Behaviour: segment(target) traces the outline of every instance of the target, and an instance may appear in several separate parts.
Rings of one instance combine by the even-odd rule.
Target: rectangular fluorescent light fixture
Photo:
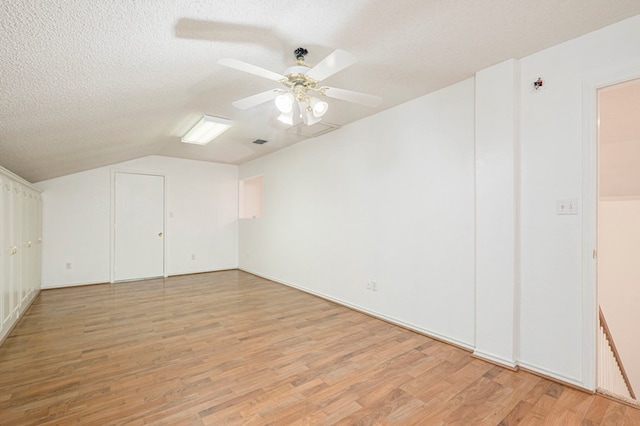
[[[180,140],[184,143],[188,143],[200,145],[205,145],[229,129],[232,125],[232,121],[227,119],[206,115],[203,116]]]

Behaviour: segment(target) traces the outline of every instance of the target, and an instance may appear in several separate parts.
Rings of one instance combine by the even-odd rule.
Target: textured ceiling
[[[327,85],[383,96],[383,105],[374,109],[332,99],[325,120],[340,126],[470,77],[478,70],[510,58],[520,58],[550,46],[640,13],[639,0],[537,0],[534,6],[530,0],[406,0],[402,1],[342,0],[268,0],[247,2],[211,0],[97,1],[75,0],[4,0],[0,4],[0,164],[33,182],[152,154],[238,164],[300,141],[301,136],[285,132],[271,103],[243,111],[235,110],[230,102],[275,87],[273,82],[217,65],[217,58],[232,57],[278,72],[293,64],[292,50],[302,45],[310,51],[306,61],[312,66],[338,47],[356,55],[358,63],[324,81]],[[180,137],[204,113],[231,118],[236,124],[232,129],[206,147],[181,145]],[[270,141],[261,146],[250,143],[258,137]]]

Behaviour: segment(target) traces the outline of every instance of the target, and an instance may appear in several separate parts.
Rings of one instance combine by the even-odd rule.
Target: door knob
[[[158,236],[162,236],[163,234],[163,232],[159,232],[158,235]]]

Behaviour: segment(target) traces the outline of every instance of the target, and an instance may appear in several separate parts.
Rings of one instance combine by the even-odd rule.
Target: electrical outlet
[[[191,258],[192,261],[196,259],[196,255],[194,253],[193,255],[192,253]]]
[[[377,291],[377,282],[374,280],[367,280],[366,287],[367,290],[376,291]]]
[[[69,262],[65,264],[66,269],[68,270],[72,269],[71,262],[70,264]]]

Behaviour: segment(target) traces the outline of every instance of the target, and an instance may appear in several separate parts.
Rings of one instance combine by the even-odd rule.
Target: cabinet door
[[[5,317],[4,313],[8,307],[5,305],[9,302],[6,301],[7,295],[5,294],[6,290],[6,282],[4,270],[5,270],[5,247],[8,243],[5,244],[4,231],[4,222],[8,222],[8,219],[5,214],[4,205],[4,184],[5,182],[1,174],[0,177],[0,338],[4,335]]]
[[[37,275],[36,278],[36,288],[40,289],[42,285],[42,234],[42,223],[43,219],[42,212],[42,195],[39,193],[37,197],[36,210],[36,265],[35,270]]]
[[[29,213],[28,192],[23,186],[20,193],[21,213],[21,224],[20,241],[19,239],[22,255],[21,253],[20,268],[20,296],[21,306],[24,306],[29,292],[29,252],[27,244],[29,225]]]
[[[21,205],[22,188],[20,184],[12,181],[11,202],[11,222],[10,226],[11,232],[11,245],[14,251],[10,256],[10,282],[12,297],[12,311],[15,318],[17,318],[21,302],[21,268],[22,248],[21,239],[22,228]]]
[[[29,224],[28,216],[29,214],[28,191],[23,187],[21,187],[20,196],[20,217],[21,215],[19,245],[21,250],[20,261],[19,284],[20,282],[20,303],[23,307],[29,294],[29,253],[27,243]]]
[[[37,223],[38,213],[38,193],[32,190],[29,196],[29,235],[27,243],[28,243],[29,259],[29,286],[31,295],[33,295],[37,290],[39,286],[38,269],[38,246],[37,242],[38,234],[38,227]]]
[[[2,296],[2,314],[1,318],[3,326],[3,330],[7,330],[11,323],[14,305],[13,300],[13,285],[11,273],[12,252],[11,225],[12,209],[11,205],[12,201],[12,183],[3,177],[2,179],[1,198],[2,220],[0,224],[2,237],[2,244],[0,248],[1,253],[0,260],[2,264],[0,267],[1,279],[0,289]]]
[[[41,210],[41,194],[34,189],[20,183],[0,171],[0,339],[4,336],[18,318],[21,310],[40,287],[40,274]]]

